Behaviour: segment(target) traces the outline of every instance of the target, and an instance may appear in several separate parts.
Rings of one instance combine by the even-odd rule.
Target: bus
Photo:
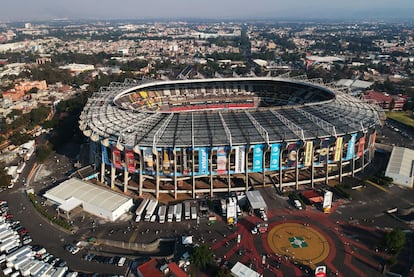
[[[165,223],[165,219],[167,210],[167,207],[165,205],[161,205],[158,210],[159,223]]]
[[[152,199],[148,204],[146,209],[146,213],[144,219],[146,222],[150,221],[152,215],[153,215],[158,204],[158,200],[156,200]]]
[[[196,206],[191,206],[191,218],[192,220],[196,220],[197,218],[197,210]]]
[[[173,220],[174,215],[175,205],[171,205],[168,207],[167,222],[172,222]]]
[[[142,218],[143,213],[145,209],[145,208],[150,200],[148,199],[143,199],[142,201],[136,210],[135,214],[136,216],[136,222],[139,222]]]
[[[176,222],[181,222],[182,216],[182,203],[179,203],[175,205],[174,215],[175,215]]]
[[[185,220],[190,220],[191,216],[191,210],[190,203],[189,201],[185,201],[184,204],[184,210]]]

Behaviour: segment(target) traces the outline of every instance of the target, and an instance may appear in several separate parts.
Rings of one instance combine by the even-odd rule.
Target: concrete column
[[[101,176],[100,181],[102,184],[105,183],[105,164],[102,158],[101,165]]]
[[[128,189],[128,181],[129,173],[126,165],[124,168],[124,185],[123,189],[124,193],[127,193]]]
[[[174,189],[174,199],[177,199],[177,160],[176,149],[173,150],[174,162],[174,173],[173,177]]]
[[[111,167],[111,181],[110,186],[111,184],[111,189],[114,189],[115,187],[115,178],[116,170],[114,166],[112,164]]]
[[[159,176],[160,171],[159,160],[159,155],[158,151],[154,151],[156,152],[152,154],[155,154],[156,170],[156,197],[158,200],[159,196],[159,192],[160,180],[160,174]]]

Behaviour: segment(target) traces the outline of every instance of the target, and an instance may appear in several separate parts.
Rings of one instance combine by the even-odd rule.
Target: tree
[[[217,277],[230,277],[232,276],[231,271],[227,268],[220,268],[217,273],[216,276]]]
[[[10,185],[12,177],[9,175],[8,174],[6,169],[3,163],[0,163],[0,186],[1,188],[5,188]]]
[[[191,254],[191,261],[198,267],[202,269],[204,269],[212,262],[213,258],[213,254],[212,252],[207,245],[203,244],[201,246],[197,247],[194,248],[192,253]]]
[[[403,248],[406,239],[405,234],[402,230],[398,229],[394,229],[393,231],[385,233],[383,237],[382,242],[383,247],[387,249],[389,253],[397,253]]]
[[[45,144],[43,145],[39,145],[37,148],[37,161],[40,163],[44,162],[49,156],[51,154],[52,150],[50,146]]]

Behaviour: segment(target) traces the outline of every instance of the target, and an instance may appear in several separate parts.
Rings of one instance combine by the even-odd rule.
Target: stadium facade
[[[326,87],[319,81],[273,77],[239,77],[231,78],[155,81],[139,82],[135,80],[127,80],[123,83],[113,83],[97,92],[88,100],[79,120],[80,129],[91,141],[91,157],[100,173],[100,182],[110,184],[111,188],[119,187],[125,191],[136,190],[140,195],[146,192],[153,193],[157,198],[162,193],[171,194],[176,198],[179,193],[186,193],[192,195],[248,190],[254,185],[273,184],[282,191],[289,186],[298,189],[300,185],[314,186],[320,182],[327,183],[332,179],[342,180],[344,176],[353,175],[366,167],[373,158],[376,128],[380,123],[380,114],[375,107],[336,89]]]

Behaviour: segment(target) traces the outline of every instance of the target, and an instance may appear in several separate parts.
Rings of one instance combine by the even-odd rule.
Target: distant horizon
[[[359,21],[363,20],[374,21],[414,21],[414,0],[395,0],[391,2],[387,0],[349,0],[345,2],[340,2],[329,0],[315,0],[311,2],[300,0],[283,1],[279,0],[258,0],[254,2],[247,0],[211,0],[207,2],[202,2],[191,0],[156,0],[140,3],[134,0],[115,1],[111,0],[73,0],[69,1],[59,0],[40,0],[36,1],[26,0],[3,0],[1,4],[0,17],[0,22],[47,21],[63,19],[72,20],[138,20],[142,21],[159,20],[192,20],[240,21],[251,20],[258,21],[262,20],[271,21],[290,20],[309,21],[318,20]]]

